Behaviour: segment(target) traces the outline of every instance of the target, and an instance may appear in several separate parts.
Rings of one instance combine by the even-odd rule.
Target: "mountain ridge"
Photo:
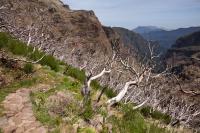
[[[140,33],[145,39],[154,41],[158,41],[162,47],[168,48],[167,49],[171,47],[179,37],[185,36],[194,32],[199,31],[200,31],[200,27],[189,27],[187,28],[180,28],[173,30],[165,30],[157,31],[153,31],[146,33]]]
[[[139,26],[135,28],[131,31],[136,31],[134,32],[142,34],[151,32],[156,31],[161,31],[165,29],[154,26]]]

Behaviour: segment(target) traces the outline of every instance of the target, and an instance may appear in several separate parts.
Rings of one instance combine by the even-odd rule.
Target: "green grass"
[[[104,94],[109,98],[112,98],[112,97],[116,96],[116,93],[115,92],[113,92],[113,90],[110,88],[105,86],[104,87],[100,85],[95,79],[94,81],[91,82],[91,86],[94,90],[102,90],[103,88],[105,89]],[[105,88],[104,88],[105,87]]]
[[[50,116],[48,112],[48,108],[47,108],[44,106],[46,98],[47,98],[47,95],[44,93],[31,93],[31,99],[33,107],[33,109],[35,116],[37,119],[39,121],[45,125],[47,125],[53,128],[54,127],[55,129],[55,127],[60,125],[61,121],[61,118],[59,117],[54,117]]]
[[[80,115],[84,118],[83,119],[87,120],[91,119],[94,115],[94,112],[92,106],[92,102],[90,98],[86,101],[86,104],[84,106],[83,110],[84,110],[82,114]]]
[[[85,79],[86,79],[85,72],[77,68],[75,68],[69,65],[67,65],[64,73],[65,74],[68,76],[70,76],[78,80],[82,83],[84,83]]]
[[[156,110],[152,111],[154,110],[150,107],[148,105],[147,107],[143,107],[140,111],[142,115],[143,113],[143,116],[150,118],[151,118],[162,121],[163,123],[168,124],[171,122],[171,117],[169,115],[165,114],[162,113]]]
[[[148,131],[150,133],[168,133],[168,131],[166,129],[162,128],[161,129],[158,125],[147,123],[144,118],[142,114],[138,111],[133,111],[132,109],[132,105],[122,105],[121,104],[120,109],[123,113],[123,117],[121,118],[114,116],[109,117],[109,122],[111,122],[114,127],[113,128],[113,132],[116,133],[118,132],[123,133],[144,133]]]
[[[26,80],[16,82],[8,86],[1,88],[0,89],[0,103],[4,100],[6,96],[7,96],[11,93],[13,93],[17,90],[24,87],[29,87],[37,83],[37,79],[35,78],[31,78],[33,79],[24,79]],[[4,112],[4,109],[2,105],[0,105],[0,116],[3,116],[4,115],[3,110]]]
[[[12,84],[6,87],[0,89],[0,102],[2,102],[8,94],[12,93],[21,88],[25,87],[29,87],[37,83],[37,78],[34,78],[30,79],[26,79]]]
[[[89,127],[87,128],[78,128],[78,129],[77,133],[96,133],[94,129]]]
[[[32,60],[35,61],[41,58],[45,53],[40,51],[36,49],[34,53],[33,51],[33,47],[29,46],[28,46],[24,43],[12,37],[6,33],[0,32],[0,49],[4,48],[5,49],[12,53],[12,54],[27,57]],[[46,55],[38,64],[45,65],[49,66],[52,70],[57,71],[59,70],[59,67],[60,61],[56,60],[53,56],[49,55]]]
[[[26,63],[23,68],[23,70],[26,74],[30,74],[33,73],[34,66],[32,66],[34,65],[30,63]]]
[[[72,81],[66,77],[64,76],[62,76],[57,73],[54,74],[55,79],[59,77],[63,78],[63,80],[62,80],[58,83],[57,84],[55,88],[52,88],[44,92],[40,92],[40,91],[32,93],[31,96],[31,100],[33,105],[33,109],[35,116],[37,119],[37,120],[51,128],[55,129],[54,132],[56,132],[57,128],[58,127],[63,123],[62,119],[63,115],[73,117],[73,119],[69,122],[73,123],[77,118],[80,113],[80,108],[77,104],[79,103],[77,102],[69,101],[70,103],[65,107],[65,110],[62,115],[58,114],[55,116],[51,116],[48,111],[49,111],[49,109],[46,105],[48,98],[52,95],[59,91],[63,91],[63,93],[71,93],[76,99],[76,101],[80,101],[78,100],[82,99],[80,94],[80,83],[76,81]],[[79,93],[77,93],[78,91]]]

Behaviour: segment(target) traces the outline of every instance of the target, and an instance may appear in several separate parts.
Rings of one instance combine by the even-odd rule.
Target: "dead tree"
[[[83,103],[85,104],[88,100],[90,97],[91,86],[91,82],[101,77],[105,74],[107,74],[111,72],[111,70],[106,70],[106,68],[103,69],[99,74],[95,75],[93,75],[93,72],[92,72],[94,68],[91,68],[93,69],[88,72],[90,73],[86,73],[86,78],[84,82],[84,86],[81,90],[81,94],[84,96],[84,100]],[[86,63],[85,65],[80,69],[84,69],[86,67]]]
[[[159,55],[155,55],[154,46],[151,46],[150,42],[149,44],[148,42],[149,52],[149,56],[144,57],[144,58],[139,67],[136,67],[136,63],[135,65],[133,61],[132,63],[127,59],[125,60],[121,58],[120,61],[125,70],[128,70],[132,75],[132,79],[134,80],[128,81],[126,82],[124,86],[120,91],[117,96],[116,96],[112,98],[107,101],[107,104],[111,106],[116,103],[120,102],[125,97],[127,93],[129,88],[133,85],[135,89],[139,89],[146,88],[150,89],[152,88],[152,84],[155,79],[158,78],[163,75],[166,74],[167,70],[162,71],[164,72],[158,73],[154,73],[154,70],[156,67],[155,59],[159,57]],[[142,103],[132,109],[136,109],[139,108],[149,101],[149,97],[146,97],[146,101],[145,99]],[[132,97],[130,92],[130,95],[129,93],[128,97]]]

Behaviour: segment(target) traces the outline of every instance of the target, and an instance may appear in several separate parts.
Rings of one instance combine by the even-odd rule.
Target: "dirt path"
[[[6,116],[0,119],[0,126],[3,130],[4,133],[47,133],[47,129],[39,122],[38,122],[34,116],[32,109],[32,104],[30,98],[31,89],[21,89],[13,93],[9,94],[5,99],[3,102],[3,105],[5,109],[5,112]]]

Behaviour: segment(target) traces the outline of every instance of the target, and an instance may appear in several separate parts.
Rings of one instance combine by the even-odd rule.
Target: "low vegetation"
[[[26,74],[30,74],[33,73],[34,69],[33,71],[34,67],[31,63],[26,63],[23,68],[23,70]]]
[[[34,47],[28,46],[24,43],[12,37],[6,33],[4,33],[0,32],[0,49],[4,48],[5,49],[15,55],[18,55],[26,57],[31,60],[35,61],[41,58],[45,53],[38,50],[37,49],[33,52]],[[60,62],[54,58],[54,57],[50,55],[46,55],[40,62],[39,60],[39,64],[44,65],[45,65],[49,66],[52,70],[57,71],[59,70],[59,64]]]

